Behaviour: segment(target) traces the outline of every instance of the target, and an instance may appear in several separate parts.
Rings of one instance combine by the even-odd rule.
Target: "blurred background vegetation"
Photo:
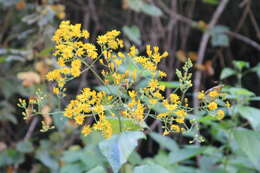
[[[83,172],[96,173],[111,172],[108,163],[100,153],[98,143],[102,140],[99,134],[93,134],[87,137],[83,137],[73,123],[58,115],[53,117],[47,114],[50,110],[54,110],[57,102],[55,97],[48,95],[48,102],[42,110],[44,115],[43,120],[48,124],[54,124],[57,128],[44,133],[40,132],[42,118],[37,116],[25,121],[17,104],[18,97],[27,98],[33,96],[38,88],[45,92],[49,90],[50,86],[45,80],[46,73],[55,66],[55,58],[51,55],[53,47],[51,37],[61,20],[69,20],[73,23],[81,23],[83,28],[90,32],[90,40],[94,41],[97,35],[112,29],[122,30],[122,36],[127,45],[136,44],[141,52],[145,50],[144,44],[158,45],[160,49],[168,51],[171,56],[160,63],[160,68],[167,72],[168,76],[164,83],[167,88],[166,95],[178,86],[175,71],[190,57],[195,65],[194,72],[194,85],[193,90],[189,91],[190,103],[196,106],[197,100],[194,94],[201,89],[207,89],[221,83],[227,85],[224,89],[229,95],[233,106],[224,120],[218,123],[205,118],[200,120],[202,124],[200,133],[206,138],[205,142],[201,144],[188,144],[189,136],[175,135],[167,137],[160,135],[160,124],[152,121],[147,122],[156,133],[148,133],[146,140],[141,141],[136,150],[129,158],[122,171],[128,173],[151,172],[149,173],[166,172],[186,173],[195,172],[212,172],[251,173],[260,171],[260,123],[259,94],[260,62],[260,30],[259,26],[260,16],[260,1],[256,0],[111,0],[76,0],[72,1],[58,0],[0,0],[0,138],[0,172],[14,173]],[[68,98],[63,102],[64,106],[84,87],[94,87],[100,84],[92,77],[91,73],[84,73],[81,77],[68,84]]]

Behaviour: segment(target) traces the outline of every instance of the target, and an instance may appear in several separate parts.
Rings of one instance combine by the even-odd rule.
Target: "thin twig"
[[[206,50],[207,46],[210,36],[209,32],[204,32],[201,40],[199,49],[198,54],[197,65],[201,65],[203,63],[204,57]],[[212,18],[208,26],[208,30],[211,30],[216,24],[219,18],[223,12],[229,0],[222,0],[214,13]],[[194,104],[195,113],[198,109],[199,102],[196,96],[196,93],[198,93],[200,88],[200,84],[201,78],[202,76],[201,71],[197,70],[195,74],[194,85],[193,106]]]
[[[38,117],[34,117],[32,121],[26,134],[24,138],[24,141],[29,140],[27,139],[31,138],[33,132],[39,120],[39,118]]]
[[[260,45],[256,42],[253,40],[252,40],[249,38],[238,33],[233,32],[229,31],[226,31],[228,32],[224,32],[231,37],[233,37],[244,42],[253,47],[259,51],[260,51]]]

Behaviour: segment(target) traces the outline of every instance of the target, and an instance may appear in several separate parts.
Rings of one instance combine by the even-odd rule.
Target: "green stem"
[[[122,126],[121,116],[120,115],[116,116],[118,117],[119,127],[120,133],[123,131]]]

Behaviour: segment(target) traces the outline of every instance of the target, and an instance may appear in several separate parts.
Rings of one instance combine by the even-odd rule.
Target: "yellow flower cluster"
[[[85,121],[88,117],[91,117],[99,120],[93,126],[94,131],[95,130],[100,130],[104,136],[104,137],[109,138],[112,134],[112,130],[111,125],[108,120],[107,121],[105,116],[104,109],[104,105],[103,103],[106,97],[111,100],[111,97],[107,96],[106,93],[102,92],[97,92],[88,88],[84,88],[81,94],[77,96],[75,100],[71,100],[70,102],[65,109],[64,116],[71,118],[75,120],[76,124],[81,125],[83,125]],[[91,127],[87,125],[85,125],[82,130],[82,134],[86,135],[92,131]]]
[[[185,96],[185,94],[191,86],[191,74],[188,70],[193,66],[190,60],[186,62],[183,68],[184,74],[179,70],[176,71],[180,84],[178,95],[174,92],[165,97],[165,87],[158,79],[168,76],[165,72],[159,70],[158,65],[162,59],[168,56],[167,52],[160,53],[158,46],[146,45],[146,55],[140,55],[138,49],[132,45],[126,53],[120,51],[125,47],[123,40],[119,39],[120,31],[114,30],[108,32],[103,35],[98,36],[96,42],[99,47],[98,50],[95,45],[84,41],[90,37],[88,31],[82,29],[80,24],[73,25],[68,21],[63,21],[53,36],[53,41],[56,43],[54,55],[57,56],[57,62],[60,68],[50,71],[47,75],[47,80],[58,83],[53,89],[53,93],[58,95],[65,92],[64,87],[66,82],[81,75],[82,71],[91,70],[96,77],[101,81],[108,92],[98,92],[89,88],[84,88],[80,94],[65,107],[64,115],[74,121],[77,125],[82,126],[82,134],[87,135],[93,131],[100,131],[104,137],[108,138],[112,136],[113,132],[112,118],[117,118],[121,122],[121,118],[131,120],[138,123],[143,122],[148,115],[163,121],[164,135],[174,132],[178,133],[187,130],[188,126],[184,123],[188,115],[192,110],[188,105],[188,100]],[[216,119],[220,120],[224,118],[225,114],[223,110],[218,110],[217,100],[221,95],[218,91],[213,90],[208,93],[203,91],[198,94],[198,98],[202,101],[204,110],[216,112]],[[147,86],[136,89],[134,84],[141,79],[144,71],[149,77]],[[100,75],[91,67],[95,62],[99,62],[103,68]],[[157,106],[161,105],[162,112],[156,115],[150,114],[151,110]],[[118,87],[118,93],[114,94],[111,90],[108,85]],[[129,63],[134,66],[135,70],[120,67]],[[85,58],[89,58],[94,63],[89,65]],[[128,97],[123,99],[119,92]],[[89,123],[91,119],[95,122]]]
[[[98,54],[95,45],[89,43],[85,43],[84,40],[89,38],[89,32],[86,30],[82,30],[80,24],[73,25],[68,21],[63,21],[55,33],[52,39],[56,44],[55,49],[54,56],[57,56],[58,60],[58,65],[62,67],[49,72],[46,77],[48,81],[52,81],[57,82],[59,89],[63,88],[65,84],[69,77],[78,77],[81,73],[82,61],[86,57],[93,59],[97,58]],[[56,94],[60,92],[57,89],[53,90]]]
[[[160,62],[162,58],[164,58],[168,57],[168,52],[165,52],[162,54],[159,53],[159,48],[156,46],[152,47],[154,48],[152,50],[150,45],[147,45],[146,47],[146,51],[147,57],[141,56],[135,56],[137,53],[138,52],[135,47],[131,47],[129,54],[130,56],[134,56],[134,60],[138,63],[140,63],[144,68],[145,69],[149,71],[154,75],[156,75],[156,74],[160,77],[166,77],[167,75],[167,74],[161,71],[157,70],[158,63]]]
[[[217,103],[217,99],[220,99],[224,94],[220,92],[221,88],[217,86],[218,87],[214,87],[207,92],[206,93],[203,91],[199,92],[197,96],[198,99],[201,100],[202,104],[205,105],[206,105],[206,109],[213,112],[217,120],[222,120],[224,118],[225,114],[226,113],[222,110],[221,109],[217,110],[219,106]],[[225,105],[228,109],[230,106],[230,105],[228,101],[226,101],[226,105]],[[224,100],[226,99],[222,99],[220,100]]]
[[[119,36],[120,32],[121,31],[113,30],[111,31],[106,33],[106,34],[99,36],[98,35],[97,42],[101,47],[108,48],[115,50],[119,48],[119,47],[122,48],[124,47],[123,41],[117,38]]]
[[[142,104],[140,99],[137,99],[137,93],[134,91],[130,91],[128,92],[130,99],[130,100],[128,104],[129,109],[125,111],[122,112],[122,115],[127,118],[133,119],[137,121],[143,121],[144,119],[144,114],[145,106]]]

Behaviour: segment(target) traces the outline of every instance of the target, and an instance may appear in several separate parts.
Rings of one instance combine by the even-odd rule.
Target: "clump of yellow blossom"
[[[198,93],[197,98],[201,100],[205,98],[205,93],[206,92],[202,91]]]
[[[222,120],[224,118],[225,114],[223,110],[218,110],[216,114],[216,119],[218,120]]]
[[[215,98],[219,96],[219,95],[218,91],[214,91],[216,90],[209,92],[209,96],[213,98]]]
[[[55,33],[52,39],[56,43],[53,55],[57,57],[57,63],[59,67],[51,71],[46,75],[46,79],[57,84],[52,88],[53,93],[59,96],[64,96],[66,82],[80,76],[84,72],[90,70],[103,84],[106,90],[102,91],[96,91],[89,88],[83,88],[80,94],[77,95],[75,99],[71,100],[64,110],[64,115],[76,124],[82,126],[81,134],[87,135],[93,131],[100,131],[105,138],[110,138],[113,134],[113,126],[111,118],[118,118],[120,123],[125,119],[138,123],[143,123],[148,116],[154,117],[162,122],[164,131],[162,135],[167,135],[171,133],[179,133],[188,128],[185,122],[188,114],[194,110],[188,106],[188,98],[185,98],[185,94],[192,85],[192,74],[188,71],[192,66],[191,60],[186,61],[182,69],[184,71],[176,70],[176,74],[179,79],[180,85],[177,92],[170,93],[166,95],[165,87],[160,80],[168,75],[157,68],[162,59],[168,57],[168,52],[160,53],[159,47],[146,44],[145,55],[140,55],[138,48],[133,45],[129,46],[126,52],[121,51],[125,46],[123,40],[119,39],[120,31],[113,30],[97,37],[96,44],[93,44],[86,41],[89,37],[89,32],[81,28],[80,24],[73,25],[68,21],[63,21]],[[200,106],[207,111],[215,111],[218,107],[216,100],[221,93],[213,90],[207,94],[203,91],[199,93],[197,97],[202,102]],[[138,81],[143,78],[142,72],[149,74],[147,86],[136,89],[134,84]],[[103,68],[101,71],[101,76],[94,70],[92,65],[98,61]],[[132,70],[121,68],[121,66],[129,63],[129,58],[134,67],[139,67]],[[215,117],[219,120],[224,119],[224,111],[218,110]],[[163,111],[160,113],[151,113],[156,106],[160,106]],[[107,85],[118,87],[115,95]],[[27,106],[25,101],[21,101],[20,106],[25,108]],[[88,119],[92,119],[95,121],[90,125]]]
[[[208,104],[208,109],[210,110],[214,110],[218,108],[218,106],[216,102],[212,102]]]
[[[171,126],[171,130],[173,130],[175,132],[179,133],[181,130],[179,126],[175,124],[174,124],[172,125]]]
[[[85,125],[82,130],[83,131],[81,131],[84,136],[85,136],[91,133],[92,130],[91,129],[89,125]]]

